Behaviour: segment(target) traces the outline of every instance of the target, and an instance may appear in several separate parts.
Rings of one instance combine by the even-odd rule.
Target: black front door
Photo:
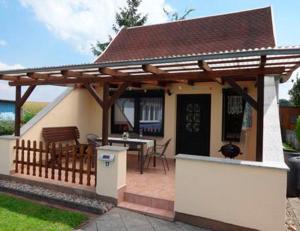
[[[177,95],[177,121],[176,144],[176,153],[189,154],[196,155],[209,156],[210,146],[210,122],[211,100],[211,96],[207,94],[199,94],[195,95]]]

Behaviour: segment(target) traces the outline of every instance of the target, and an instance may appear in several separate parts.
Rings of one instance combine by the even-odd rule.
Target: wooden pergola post
[[[263,131],[264,107],[264,75],[260,75],[257,79],[257,123],[256,142],[256,161],[262,161],[263,159]]]
[[[15,92],[15,136],[20,136],[20,132],[21,118],[21,107],[20,103],[21,99],[21,87],[19,84],[17,87],[16,85]]]
[[[24,104],[35,88],[36,87],[35,85],[31,86],[30,85],[22,97],[21,94],[21,85],[17,85],[16,87],[15,102],[15,136],[20,136],[21,118],[21,109]]]
[[[103,99],[103,103],[102,112],[103,110],[102,117],[102,145],[108,145],[108,133],[109,113],[109,84],[106,82],[104,82],[103,85],[103,96],[102,101]]]

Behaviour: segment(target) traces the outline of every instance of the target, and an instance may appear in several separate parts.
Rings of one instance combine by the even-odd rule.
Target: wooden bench
[[[67,126],[65,127],[46,127],[42,129],[42,136],[47,146],[51,149],[51,145],[55,144],[56,148],[55,147],[55,152],[58,153],[59,149],[57,145],[57,144],[61,143],[63,144],[67,144],[71,145],[67,148],[66,145],[62,150],[62,157],[64,158],[66,153],[71,153],[75,144],[76,148],[76,152],[78,156],[80,151],[80,146],[84,146],[84,149],[86,149],[88,145],[81,145],[79,141],[78,140],[80,137],[79,131],[77,127],[75,126]],[[56,165],[58,156],[57,153],[54,157],[50,158],[49,162],[54,162]]]
[[[69,126],[67,127],[47,127],[42,129],[42,135],[46,143],[46,144],[53,143],[61,142],[62,143],[70,143],[70,142],[77,145],[81,145],[80,144],[78,140],[80,137],[79,131],[77,127],[75,126]]]

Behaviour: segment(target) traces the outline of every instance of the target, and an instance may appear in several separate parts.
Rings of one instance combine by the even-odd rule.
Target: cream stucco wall
[[[16,137],[8,136],[0,136],[0,148],[1,152],[0,169],[0,174],[9,175],[11,170],[13,169],[13,165],[14,153],[13,148],[16,142]]]
[[[126,186],[126,175],[127,167],[126,163],[127,159],[127,155],[126,148],[122,147],[114,146],[105,146],[97,148],[97,178],[100,181],[97,181],[96,190],[97,194],[113,198],[118,199],[118,192],[122,187]],[[104,161],[100,160],[100,156],[103,154],[110,154],[114,155],[114,160],[107,167]]]
[[[168,88],[172,94],[171,95],[165,94],[164,136],[163,138],[156,138],[158,143],[163,143],[167,141],[167,139],[172,138],[170,145],[167,151],[167,156],[170,158],[174,158],[176,151],[176,130],[177,96],[181,94],[211,94],[211,118],[210,151],[210,156],[219,157],[223,157],[223,155],[218,151],[223,144],[222,139],[222,88],[227,86],[222,86],[216,83],[197,83],[193,86],[182,84],[174,84],[169,86]],[[246,131],[246,140],[236,144],[241,148],[243,155],[238,156],[237,159],[251,160],[255,160],[256,132],[256,111],[253,109],[252,127]],[[241,82],[240,85],[247,88],[250,95],[254,98],[256,98],[256,88],[254,82]]]
[[[90,95],[86,89],[76,88],[66,96],[52,109],[24,133],[21,132],[21,138],[40,141],[41,137],[41,131],[43,127],[56,126],[68,126],[75,125],[79,128],[81,136],[81,142],[85,142],[85,135],[89,133],[94,133],[101,136],[102,130],[102,109],[94,99]],[[210,146],[210,156],[223,157],[218,151],[223,144],[222,139],[222,88],[227,86],[222,86],[216,83],[197,83],[193,86],[182,84],[173,84],[168,87],[172,94],[171,95],[165,94],[164,137],[149,137],[157,139],[157,143],[163,144],[167,139],[172,138],[170,145],[167,151],[168,158],[174,158],[176,151],[176,129],[177,95],[182,94],[211,94],[211,123]],[[238,143],[243,153],[237,159],[251,160],[255,160],[256,128],[256,112],[252,109],[253,113],[252,128],[247,129],[245,133],[245,139]],[[240,82],[241,87],[247,87],[249,94],[255,98],[256,94],[256,89],[253,82]],[[97,91],[100,97],[102,97],[102,88],[97,86]],[[143,88],[152,89],[148,85]],[[109,123],[109,132],[110,130],[110,121]]]
[[[96,126],[100,126],[98,121],[97,125],[95,122],[96,118],[101,121],[101,113],[95,109],[94,102],[95,100],[92,98],[87,90],[80,88],[76,88],[66,93],[59,101],[56,105],[49,109],[45,108],[46,112],[41,110],[41,115],[38,115],[29,122],[29,125],[25,125],[21,130],[21,139],[29,140],[35,140],[39,141],[42,140],[41,134],[42,128],[46,127],[65,126],[78,126],[80,133],[80,142],[86,142],[86,134],[94,131]]]
[[[197,216],[253,229],[268,231],[284,230],[286,198],[286,170],[285,166],[280,164],[272,165],[264,164],[256,162],[232,160],[207,157],[198,157],[182,155],[176,159],[175,192],[175,211],[186,214]]]

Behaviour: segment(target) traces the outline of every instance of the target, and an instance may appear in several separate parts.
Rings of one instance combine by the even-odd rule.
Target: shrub
[[[12,135],[14,132],[14,121],[12,120],[0,120],[0,135]]]
[[[299,115],[296,121],[295,133],[296,135],[297,140],[300,142],[300,117]]]
[[[24,123],[25,124],[35,116],[35,114],[31,112],[27,112],[27,111],[23,113],[22,118],[22,123]]]

